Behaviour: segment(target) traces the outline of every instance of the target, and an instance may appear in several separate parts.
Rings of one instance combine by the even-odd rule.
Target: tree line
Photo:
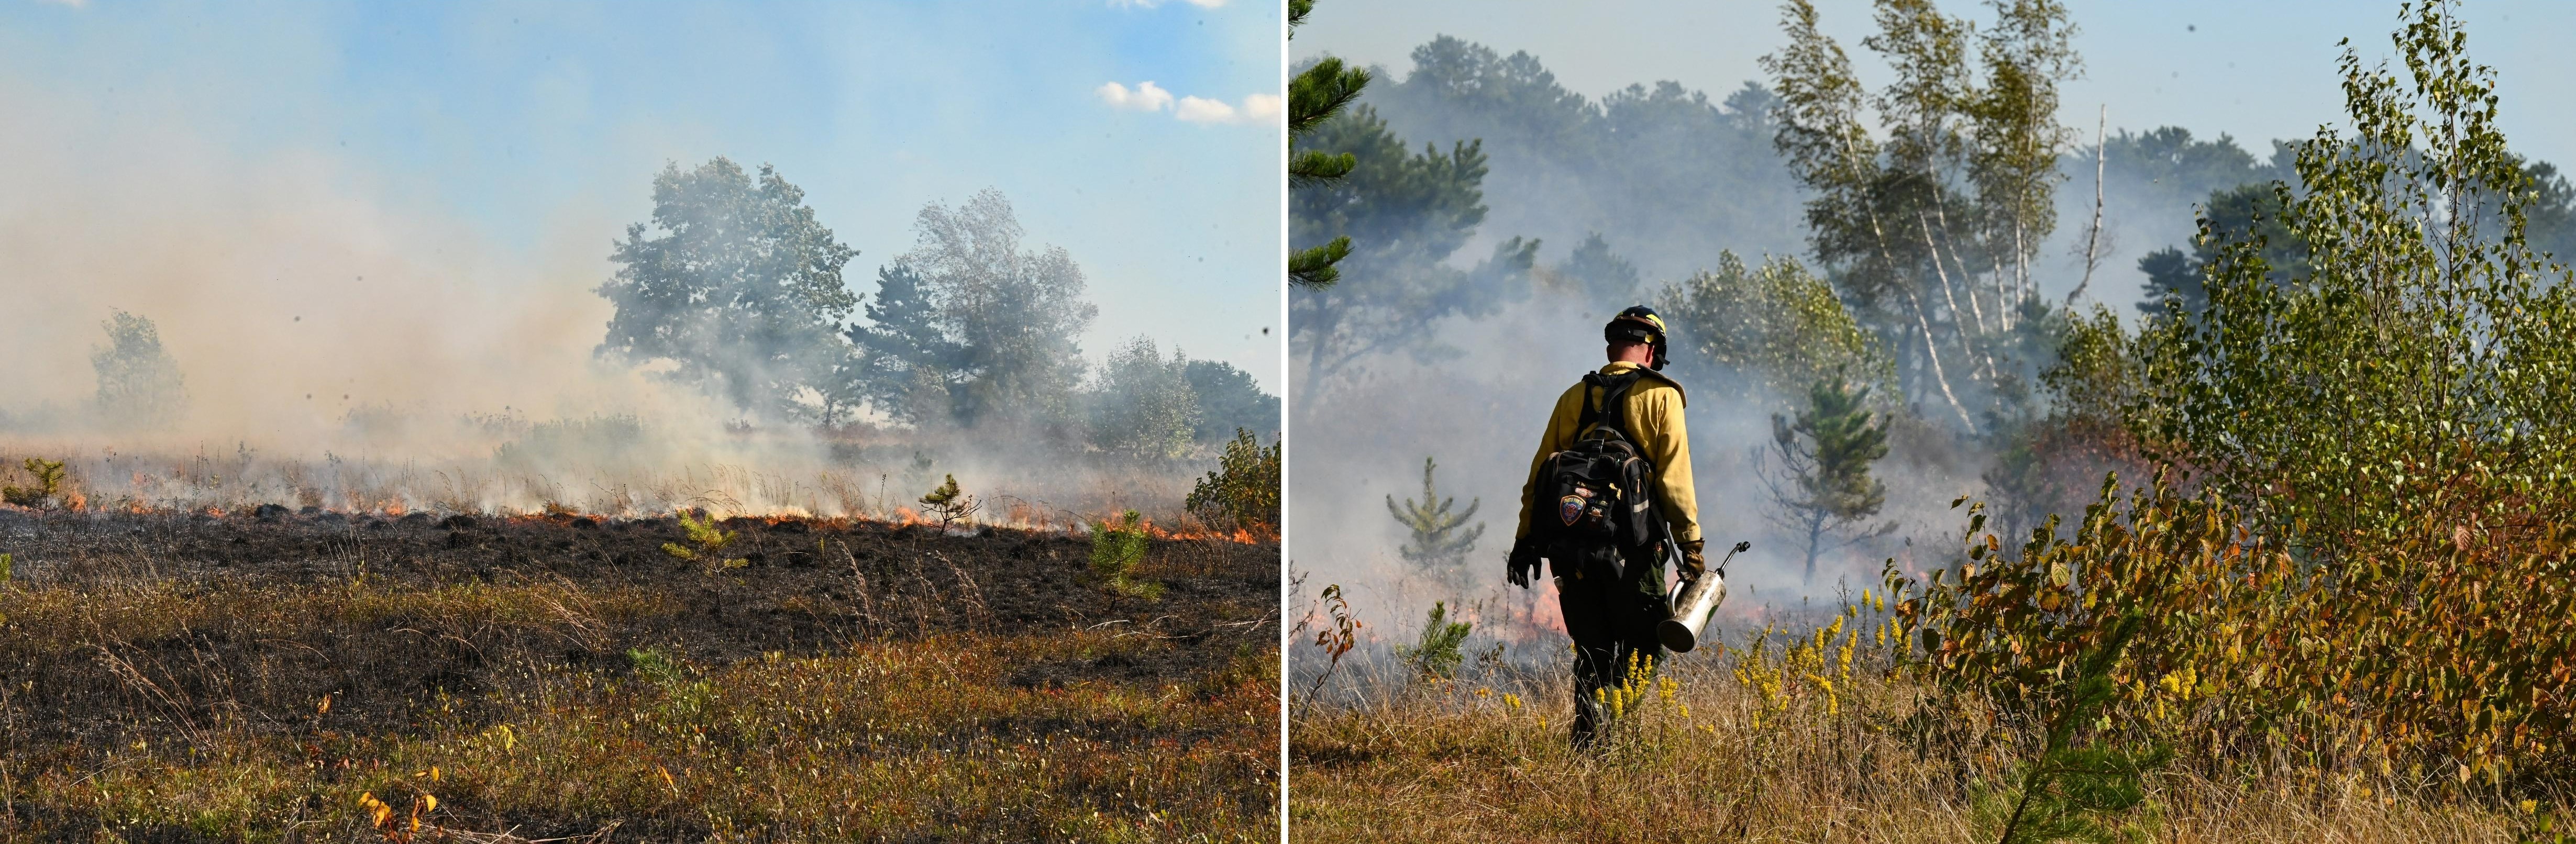
[[[1409,75],[1372,71],[1377,84],[1295,139],[1300,155],[1351,157],[1336,180],[1302,183],[1292,198],[1292,247],[1347,238],[1337,284],[1292,295],[1292,338],[1309,397],[1386,354],[1442,355],[1424,322],[1481,318],[1543,290],[1606,308],[1648,300],[1675,326],[1677,373],[1702,390],[1740,391],[1781,409],[1770,461],[1779,508],[1814,550],[1842,544],[1815,525],[1840,526],[1846,538],[1878,531],[1867,459],[1803,460],[1801,454],[1884,454],[1884,426],[1912,427],[1981,451],[1998,524],[2015,531],[2089,502],[2112,447],[2077,431],[2100,412],[2099,358],[2128,348],[2086,308],[2082,293],[2117,297],[2118,287],[2091,283],[2114,244],[2096,195],[2107,195],[2110,217],[2161,235],[2197,218],[2180,242],[2142,254],[2132,330],[2173,310],[2190,320],[2210,307],[2204,281],[2229,248],[2255,249],[2276,285],[2313,273],[2283,205],[2307,194],[2295,142],[2275,142],[2260,157],[2224,135],[2205,140],[2180,127],[2096,134],[2060,124],[2060,85],[2082,73],[2074,21],[2061,2],[1994,0],[1973,20],[1920,0],[1880,0],[1858,49],[1893,72],[1874,89],[1853,68],[1860,55],[1822,32],[1814,3],[1782,3],[1784,46],[1763,58],[1766,75],[1718,101],[1668,82],[1590,98],[1565,90],[1536,58],[1442,36],[1415,49]],[[2576,193],[2552,165],[2507,153],[2526,186],[2515,205],[2522,236],[2541,254],[2576,252]],[[1545,227],[1572,245],[1557,262],[1540,260],[1531,234]],[[1495,224],[1513,226],[1490,255],[1453,255]],[[2073,243],[2080,268],[2058,277],[2050,237]],[[2498,236],[2508,214],[2490,197],[2472,215]],[[1546,211],[1488,207],[1490,195]],[[1340,68],[1328,58],[1307,64],[1310,75]],[[1849,432],[1844,444],[1803,432]]]
[[[721,156],[691,169],[671,164],[655,177],[652,218],[629,225],[611,257],[619,269],[597,292],[616,307],[597,355],[697,387],[749,420],[834,427],[865,418],[920,428],[995,428],[1034,433],[1057,443],[1144,460],[1170,460],[1246,430],[1275,431],[1279,400],[1261,391],[1249,373],[1220,361],[1193,360],[1142,335],[1119,344],[1096,369],[1083,355],[1079,339],[1099,311],[1086,298],[1085,272],[1064,247],[1030,244],[1006,196],[987,188],[956,207],[930,202],[915,217],[915,247],[878,268],[874,295],[856,293],[843,277],[856,253],[817,220],[802,191],[765,164],[754,173]]]

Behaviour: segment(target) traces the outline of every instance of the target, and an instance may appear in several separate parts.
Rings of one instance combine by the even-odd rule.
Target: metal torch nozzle
[[[1672,617],[1657,624],[1657,635],[1666,648],[1677,653],[1686,653],[1694,649],[1715,609],[1722,601],[1726,592],[1723,580],[1724,565],[1736,554],[1749,549],[1750,542],[1739,541],[1718,565],[1706,571],[1673,598]]]

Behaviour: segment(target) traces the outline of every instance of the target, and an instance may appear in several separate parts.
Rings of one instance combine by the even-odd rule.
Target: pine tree
[[[1808,408],[1799,411],[1794,422],[1773,414],[1775,456],[1781,463],[1785,477],[1765,477],[1779,510],[1773,517],[1782,527],[1806,534],[1805,579],[1812,582],[1817,558],[1824,552],[1891,529],[1892,523],[1875,532],[1843,536],[1852,526],[1877,514],[1886,500],[1885,484],[1869,475],[1870,464],[1888,453],[1884,419],[1874,422],[1866,404],[1869,388],[1850,389],[1840,377],[1815,382],[1810,391]]]
[[[1463,270],[1453,256],[1474,238],[1487,213],[1482,183],[1489,168],[1479,140],[1457,141],[1445,153],[1431,144],[1412,152],[1372,109],[1362,106],[1320,128],[1306,141],[1311,148],[1354,152],[1361,164],[1340,182],[1291,195],[1290,241],[1310,242],[1351,231],[1375,233],[1370,241],[1352,252],[1348,264],[1369,276],[1369,284],[1301,290],[1291,297],[1289,323],[1296,354],[1306,358],[1305,395],[1292,407],[1313,408],[1320,388],[1357,360],[1394,351],[1424,352],[1437,347],[1434,335],[1421,326],[1451,316],[1473,318],[1487,315],[1528,294],[1539,240],[1517,236],[1498,239],[1487,257]]]
[[[1348,151],[1336,154],[1317,150],[1294,151],[1296,142],[1357,99],[1372,77],[1367,69],[1346,67],[1340,58],[1327,56],[1291,80],[1289,102],[1289,143],[1293,146],[1287,170],[1292,186],[1302,187],[1337,181],[1355,169],[1358,158]],[[1296,286],[1320,290],[1338,282],[1339,272],[1334,265],[1349,254],[1352,241],[1343,235],[1324,244],[1295,252],[1290,258],[1289,279]],[[1289,0],[1291,39],[1296,28],[1304,23],[1312,10],[1315,0]]]
[[[1557,273],[1569,288],[1581,292],[1591,301],[1597,304],[1617,303],[1618,308],[1634,303],[1640,286],[1640,275],[1632,263],[1611,251],[1601,234],[1595,231],[1579,244],[1557,268]]]
[[[964,493],[952,474],[944,475],[944,483],[918,500],[932,513],[940,519],[944,531],[956,522],[969,518],[981,507],[975,497]]]
[[[1438,577],[1445,578],[1459,570],[1486,528],[1482,523],[1461,530],[1480,506],[1480,499],[1474,499],[1464,511],[1452,513],[1454,498],[1440,498],[1434,480],[1436,462],[1426,456],[1422,499],[1408,500],[1400,507],[1389,494],[1385,502],[1392,516],[1410,532],[1410,541],[1399,549],[1400,556],[1420,571]]]
[[[879,269],[879,292],[864,308],[869,325],[852,324],[843,333],[864,355],[854,377],[853,391],[880,411],[914,424],[945,420],[950,415],[949,390],[959,376],[960,347],[941,325],[938,309],[920,275],[907,263],[897,262]]]

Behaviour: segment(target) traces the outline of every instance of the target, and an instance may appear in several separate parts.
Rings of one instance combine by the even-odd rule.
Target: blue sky
[[[72,167],[112,176],[120,160],[85,150],[151,149],[185,172],[289,168],[320,175],[325,191],[422,220],[486,256],[471,271],[488,284],[583,290],[606,278],[611,241],[650,213],[650,178],[668,160],[690,165],[718,155],[777,166],[843,241],[861,251],[844,274],[861,293],[873,291],[876,267],[912,246],[912,218],[927,201],[955,204],[990,186],[1014,202],[1030,242],[1066,246],[1085,270],[1101,314],[1084,347],[1094,358],[1137,333],[1245,368],[1277,390],[1281,280],[1279,130],[1257,99],[1279,90],[1279,6],[1258,2],[792,3],[224,3],[0,0],[0,105],[15,114],[0,147],[40,149],[57,158],[0,173],[0,189]],[[28,288],[62,281],[0,271],[0,300],[53,302]],[[1148,81],[1174,99],[1117,105],[1102,93],[1109,82],[1132,94]],[[1212,101],[1235,111],[1231,120],[1182,120],[1209,117]],[[112,206],[89,216],[93,228],[119,219]],[[199,283],[257,285],[260,279],[213,277]],[[99,314],[60,314],[86,327]],[[220,203],[191,213],[223,215]]]
[[[2246,2],[2242,0],[2069,0],[2088,73],[2064,89],[2064,122],[2091,130],[2098,109],[2107,103],[2112,130],[2181,125],[2206,138],[2229,132],[2259,155],[2268,154],[2267,140],[2310,137],[2320,123],[2341,122],[2337,40],[2349,37],[2366,62],[2387,56],[2399,4],[2393,0],[2314,2]],[[1398,4],[1325,0],[1291,46],[1296,58],[1324,52],[1405,72],[1409,50],[1441,33],[1461,37],[1503,51],[1528,50],[1576,92],[1594,97],[1631,83],[1671,79],[1718,96],[1762,75],[1755,61],[1781,44],[1775,2],[1650,2],[1646,0],[1597,0],[1579,5],[1527,0],[1421,0]],[[2576,53],[2564,45],[2576,28],[2576,4],[2552,0],[2484,0],[2463,4],[2472,56],[2498,70],[2503,124],[2512,143],[2524,153],[2568,167],[2576,162]],[[1871,5],[1863,0],[1817,0],[1825,29],[1863,60],[1858,42],[1870,29]],[[1980,3],[1943,0],[1947,10],[1979,21],[1992,18]]]

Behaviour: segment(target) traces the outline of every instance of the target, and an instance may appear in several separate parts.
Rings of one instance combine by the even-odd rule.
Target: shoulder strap
[[[1600,407],[1596,409],[1591,400],[1591,390],[1587,388],[1577,427],[1577,437],[1599,425],[1609,426],[1633,443],[1637,440],[1627,423],[1625,399],[1640,376],[1636,370],[1616,375],[1608,375],[1598,372],[1586,373],[1582,381],[1589,388],[1601,388]]]

